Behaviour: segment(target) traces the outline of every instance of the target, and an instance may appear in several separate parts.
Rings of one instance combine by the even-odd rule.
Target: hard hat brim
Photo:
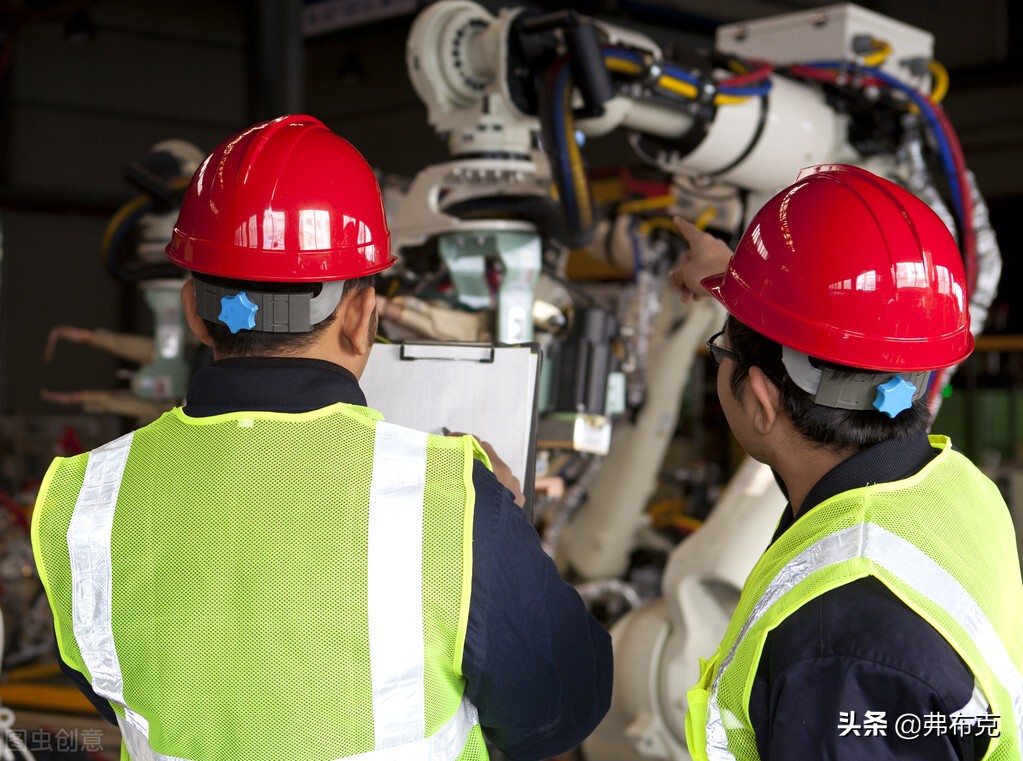
[[[707,277],[701,280],[701,284],[713,297],[727,307],[722,294],[722,290],[727,272],[721,272],[721,273]]]

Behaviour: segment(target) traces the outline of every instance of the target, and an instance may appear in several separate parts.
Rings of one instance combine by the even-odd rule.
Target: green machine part
[[[495,260],[502,266],[497,298],[497,329],[495,338],[498,342],[512,344],[532,341],[534,336],[532,314],[533,301],[542,263],[542,247],[539,235],[533,232],[503,231],[478,231],[461,233],[450,233],[439,236],[439,253],[450,274],[459,302],[468,308],[476,310],[494,308],[494,301],[487,275],[488,260]]]
[[[154,315],[155,358],[152,362],[139,368],[132,378],[132,391],[141,398],[165,401],[175,401],[184,397],[190,370],[186,357],[186,324],[180,300],[181,280],[150,280],[142,285],[145,300]]]

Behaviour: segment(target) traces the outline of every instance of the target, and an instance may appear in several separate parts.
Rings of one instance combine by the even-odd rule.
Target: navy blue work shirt
[[[984,734],[958,735],[940,731],[941,722],[932,719],[932,731],[913,739],[900,739],[895,724],[899,717],[909,713],[923,721],[928,714],[951,714],[971,706],[975,687],[973,674],[951,645],[940,634],[876,578],[866,577],[826,592],[799,608],[768,635],[750,694],[750,717],[762,761],[797,759],[828,759],[834,761],[974,761],[983,757],[990,739]],[[787,506],[772,543],[813,507],[840,493],[873,484],[900,481],[920,471],[936,454],[925,434],[910,438],[887,441],[867,448],[833,468],[811,489],[798,516]]]
[[[473,483],[476,494],[473,527],[473,561],[471,595],[462,666],[466,682],[466,694],[477,710],[487,740],[513,761],[542,760],[575,748],[590,734],[609,709],[612,687],[612,652],[610,634],[589,614],[576,590],[561,578],[554,564],[543,551],[537,533],[511,494],[481,462],[474,462]],[[341,402],[366,407],[366,400],[355,377],[347,369],[326,361],[301,358],[235,358],[215,362],[197,372],[189,388],[184,413],[195,418],[240,411],[306,412]],[[95,694],[83,674],[61,665],[107,720],[117,723],[109,703]]]

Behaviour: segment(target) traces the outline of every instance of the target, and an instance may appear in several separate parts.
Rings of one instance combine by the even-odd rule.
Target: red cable
[[[966,260],[968,297],[972,297],[976,284],[977,275],[976,248],[976,238],[973,226],[973,202],[968,179],[965,160],[958,137],[940,104],[934,104],[934,112],[945,134],[949,147],[955,171],[959,181],[960,199],[963,218],[962,222],[963,232],[963,249]]]
[[[834,70],[824,69],[795,65],[788,68],[793,75],[805,78],[813,79],[831,84],[838,84],[838,72]],[[855,80],[858,85],[863,86],[870,86],[883,87],[887,86],[885,82],[873,77],[863,77]]]
[[[665,195],[671,193],[671,183],[667,180],[644,180],[639,178],[635,178],[627,168],[623,168],[619,170],[619,175],[623,191],[623,196],[629,196],[635,194],[645,197]]]
[[[716,84],[720,86],[739,86],[759,82],[771,75],[774,70],[773,66],[769,63],[763,62],[758,62],[758,67],[750,72],[733,76],[719,81]]]
[[[976,286],[977,272],[976,236],[973,226],[973,201],[967,176],[965,160],[958,137],[940,104],[935,103],[933,110],[947,140],[952,159],[954,170],[959,180],[960,200],[962,215],[963,252],[966,260],[967,284],[967,305],[971,300]],[[933,416],[936,412],[935,405],[944,387],[953,373],[955,366],[939,370],[928,397],[927,405]]]

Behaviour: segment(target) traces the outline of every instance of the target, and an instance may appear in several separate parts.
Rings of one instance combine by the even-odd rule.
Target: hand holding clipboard
[[[520,482],[507,464],[499,457],[491,444],[472,434],[451,431],[444,426],[443,433],[447,436],[459,436],[470,435],[474,438],[490,459],[494,474],[498,481],[512,492],[515,503],[521,507],[525,507],[525,499]]]

